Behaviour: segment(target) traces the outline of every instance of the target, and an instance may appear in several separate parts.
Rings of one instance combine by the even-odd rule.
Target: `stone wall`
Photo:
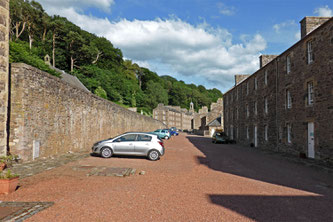
[[[255,127],[257,130],[257,146],[261,148],[291,153],[297,155],[310,157],[309,141],[312,137],[308,137],[308,124],[314,123],[314,158],[333,162],[333,48],[333,18],[310,33],[301,40],[253,74],[248,78],[224,94],[224,128],[228,135],[234,137],[238,143],[245,145],[255,144]],[[313,83],[313,103],[309,105],[308,83]],[[308,62],[307,47],[310,40],[312,45],[313,61]],[[268,112],[265,114],[265,97],[268,103]],[[287,92],[289,92],[291,105],[287,104]]]
[[[81,89],[73,87],[60,79],[50,75],[26,64],[11,64],[11,95],[10,132],[9,145],[11,153],[20,155],[23,160],[31,160],[40,157],[47,157],[68,152],[90,151],[90,149],[95,142],[99,140],[104,139],[129,131],[152,131],[156,129],[166,127],[161,122],[128,110],[117,105],[111,102],[98,97]]]
[[[8,97],[9,65],[9,43],[8,45],[9,37],[9,0],[0,0],[0,155],[7,155],[7,123]]]

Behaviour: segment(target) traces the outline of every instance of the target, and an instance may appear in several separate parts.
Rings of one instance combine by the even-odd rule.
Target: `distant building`
[[[178,106],[166,106],[163,104],[158,104],[158,105],[153,111],[153,118],[158,120],[162,122],[168,126],[169,128],[171,127],[175,127],[182,130],[191,130],[191,122],[193,114],[186,109],[182,109]]]
[[[228,135],[239,143],[279,151],[287,152],[302,156],[330,161],[333,161],[333,32],[333,18],[315,17],[305,17],[301,22],[301,40],[279,55],[261,55],[260,60],[260,69],[250,76],[242,76],[245,78],[236,78],[235,86],[224,94],[224,129]]]
[[[194,130],[196,133],[204,135],[209,135],[209,128],[208,124],[215,119],[222,116],[223,108],[223,99],[220,97],[216,103],[212,103],[209,111],[207,106],[203,106],[198,113],[194,111],[194,106],[192,102],[190,104],[190,110],[182,109],[178,106],[166,106],[163,104],[159,104],[153,111],[153,118],[157,119],[165,124],[169,127],[176,127],[182,130],[186,130],[190,131]],[[223,120],[220,121],[223,122]]]

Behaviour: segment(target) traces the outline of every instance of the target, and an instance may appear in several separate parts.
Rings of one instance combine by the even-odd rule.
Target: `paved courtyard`
[[[0,218],[16,213],[25,207],[32,212],[32,217],[20,217],[28,221],[333,221],[333,175],[330,171],[320,167],[312,167],[311,161],[295,161],[290,158],[285,159],[280,155],[272,154],[247,147],[241,147],[237,145],[212,144],[210,138],[182,134],[165,142],[166,154],[159,161],[153,162],[141,157],[113,157],[109,159],[104,159],[83,154],[68,156],[52,161],[16,166],[16,170],[22,173],[31,175],[20,180],[20,186],[16,192],[8,195],[0,195]]]

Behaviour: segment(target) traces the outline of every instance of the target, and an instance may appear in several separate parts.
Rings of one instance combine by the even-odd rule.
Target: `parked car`
[[[169,139],[170,137],[170,133],[168,129],[158,129],[153,132],[151,132],[149,133],[155,134],[159,136],[159,138],[165,139]]]
[[[212,137],[212,143],[235,143],[235,141],[230,139],[224,132],[221,132],[217,131],[216,133],[215,131]]]
[[[176,127],[172,127],[169,129],[175,131],[179,132],[179,128],[178,130]]]
[[[92,152],[100,155],[105,158],[110,158],[113,154],[120,155],[147,156],[148,160],[149,159],[153,161],[157,160],[164,155],[165,151],[163,141],[156,135],[148,133],[136,132],[128,132],[112,138],[100,141],[94,144],[92,148]]]
[[[177,130],[177,128],[173,127],[172,126],[169,130],[171,136],[178,136],[179,134]]]

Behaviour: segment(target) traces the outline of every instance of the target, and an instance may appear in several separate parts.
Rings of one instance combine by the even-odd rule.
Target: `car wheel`
[[[152,150],[150,151],[149,151],[148,155],[148,159],[154,161],[158,160],[160,155],[158,151],[156,150]]]
[[[113,153],[112,154],[112,149],[108,147],[103,147],[101,150],[101,156],[104,158],[110,158],[111,157]]]
[[[165,139],[168,140],[170,138],[167,136],[165,136]]]

